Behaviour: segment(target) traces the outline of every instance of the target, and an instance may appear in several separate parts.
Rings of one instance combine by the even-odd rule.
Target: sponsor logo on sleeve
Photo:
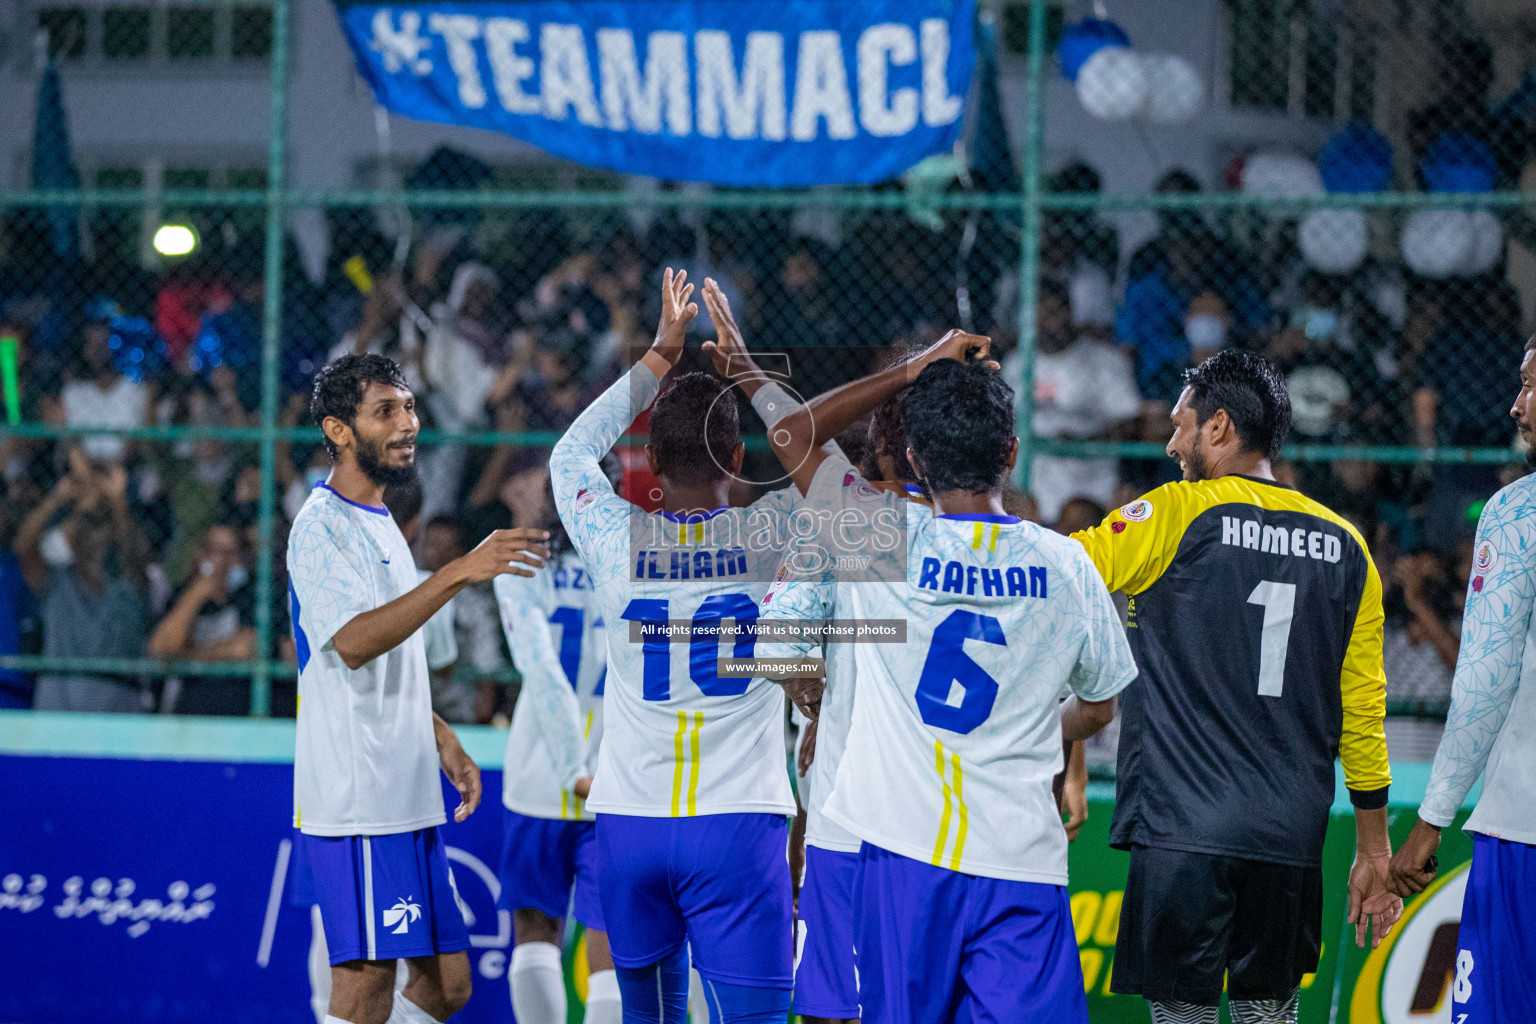
[[[1489,540],[1483,540],[1477,546],[1474,553],[1472,588],[1474,592],[1479,593],[1483,590],[1485,579],[1498,565],[1500,557],[1496,547]]]
[[[596,493],[584,488],[578,492],[573,504],[573,509],[575,513],[582,513],[596,503],[597,499]]]
[[[1499,554],[1496,548],[1490,541],[1484,540],[1477,547],[1474,554],[1474,564],[1473,568],[1476,575],[1487,575],[1497,566],[1499,559]]]
[[[1142,498],[1123,506],[1120,510],[1123,519],[1130,522],[1144,522],[1151,518],[1154,510],[1152,504],[1149,500]]]

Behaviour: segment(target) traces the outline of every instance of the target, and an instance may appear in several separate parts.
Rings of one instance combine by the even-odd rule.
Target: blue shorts
[[[309,848],[302,833],[295,829],[291,856],[289,902],[294,906],[307,908],[314,906],[318,901],[308,854]]]
[[[859,853],[825,850],[808,844],[805,849],[805,871],[799,899],[798,947],[795,970],[793,1008],[797,1014],[836,1019],[859,1018],[859,991],[854,959],[854,937],[853,904]]]
[[[1464,1024],[1488,1024],[1536,1020],[1536,923],[1536,847],[1474,833],[1474,849],[1466,887],[1452,985],[1452,1020],[1465,1015]]]
[[[530,908],[556,919],[564,918],[570,908],[574,889],[574,916],[589,930],[606,931],[599,896],[595,826],[591,821],[546,819],[522,815],[504,808],[504,841],[498,875],[502,889],[497,906],[512,910]]]
[[[377,836],[322,837],[304,834],[300,837],[322,919],[331,965],[356,960],[391,960],[457,952],[470,948],[469,936],[457,899],[443,843],[436,826],[405,833]]]
[[[978,1022],[1049,1021],[1055,1024],[1088,1024],[1080,960],[1065,886],[971,876],[907,858],[867,844],[862,845],[855,892],[856,942],[863,1024],[927,1024],[962,1019]]]
[[[644,968],[678,951],[687,941],[700,976],[726,984],[784,989],[793,987],[792,894],[787,858],[788,821],[781,814],[741,813],[672,818],[600,814],[596,817],[601,898],[614,962],[624,968]]]

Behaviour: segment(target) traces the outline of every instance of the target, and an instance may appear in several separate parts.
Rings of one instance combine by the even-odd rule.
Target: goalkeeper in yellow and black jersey
[[[1382,584],[1364,542],[1353,526],[1332,511],[1275,480],[1270,466],[1291,423],[1289,398],[1276,369],[1257,355],[1227,350],[1190,371],[1172,416],[1176,430],[1167,450],[1182,466],[1185,480],[1164,486],[1110,514],[1101,525],[1077,534],[1110,589],[1130,597],[1128,629],[1140,676],[1124,693],[1111,843],[1132,853],[1111,988],[1147,998],[1155,1021],[1214,1022],[1225,978],[1234,1021],[1295,1021],[1301,978],[1318,967],[1322,916],[1321,852],[1334,792],[1334,761],[1341,758],[1356,817],[1357,857],[1350,879],[1350,911],[1361,943],[1373,917],[1378,940],[1396,919],[1402,904],[1388,889],[1387,790],[1390,780],[1384,731]]]

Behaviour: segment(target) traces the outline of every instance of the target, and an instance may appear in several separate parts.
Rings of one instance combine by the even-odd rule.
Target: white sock
[[[319,906],[314,904],[311,909],[312,938],[308,959],[308,969],[311,988],[311,1000],[312,1010],[319,1024],[329,1024],[337,1019],[329,1016],[327,1012],[329,1005],[332,985],[331,966],[328,960],[328,953]]]
[[[708,1005],[704,995],[704,991],[702,979],[696,968],[690,966],[689,980],[688,1012],[691,1020],[701,1022],[709,1022],[711,1017]]]
[[[433,1016],[415,1004],[401,992],[394,993],[392,1010],[386,1024],[441,1024]]]
[[[513,1012],[519,1024],[564,1024],[568,1012],[560,948],[549,942],[526,942],[514,947],[508,974]]]
[[[588,982],[588,995],[585,1009],[584,1024],[622,1024],[622,1008],[620,991],[615,971],[610,969],[591,973]]]

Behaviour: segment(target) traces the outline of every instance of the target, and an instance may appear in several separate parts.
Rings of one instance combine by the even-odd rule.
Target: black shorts
[[[1150,1000],[1218,1005],[1225,977],[1229,997],[1239,999],[1284,999],[1297,989],[1304,975],[1317,970],[1321,948],[1322,876],[1320,867],[1299,867],[1241,858],[1137,846],[1131,848],[1129,876],[1122,906],[1111,985],[1112,992],[1141,995]]]

